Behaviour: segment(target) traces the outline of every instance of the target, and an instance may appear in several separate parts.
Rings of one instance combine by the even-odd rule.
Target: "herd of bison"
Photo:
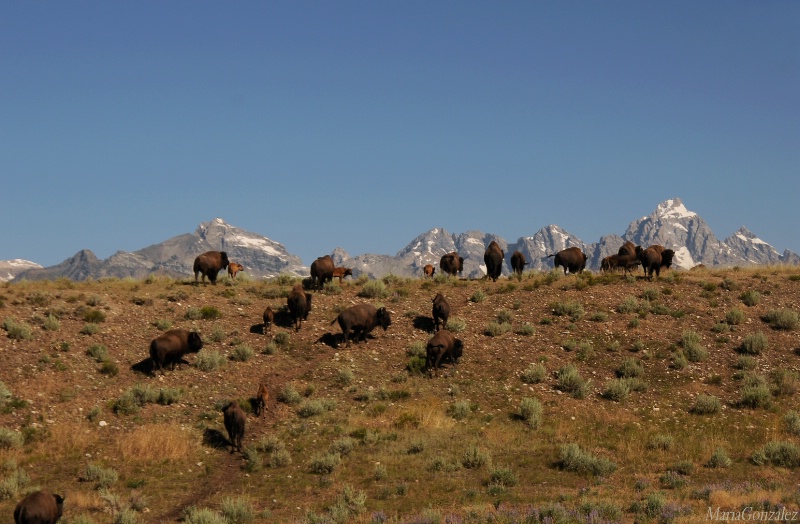
[[[449,331],[439,328],[446,326],[450,312],[450,305],[445,296],[438,292],[432,300],[432,313],[434,333],[426,345],[426,368],[430,374],[438,374],[438,369],[443,361],[457,362],[463,351],[463,343]],[[660,269],[671,265],[675,252],[657,245],[644,249],[628,241],[619,249],[618,253],[604,258],[601,264],[602,271],[621,269],[626,273],[641,265],[648,279],[660,275]],[[199,333],[181,329],[172,329],[153,339],[150,345],[151,373],[163,372],[166,365],[172,368],[187,354],[199,352],[204,345]],[[363,340],[375,328],[379,326],[386,330],[391,324],[390,312],[383,307],[377,308],[369,304],[358,304],[343,310],[334,321],[340,325],[344,346],[349,346],[351,337]],[[62,516],[64,500],[62,496],[44,491],[37,491],[26,496],[15,506],[14,517],[16,524],[55,524]],[[229,261],[226,251],[209,251],[196,257],[193,266],[196,284],[209,282],[216,284],[218,273],[226,268],[231,279],[244,269],[243,265]],[[336,267],[331,257],[328,255],[315,259],[310,268],[311,290],[320,290],[335,277],[340,279],[353,274],[350,268]],[[223,409],[223,421],[231,446],[231,452],[240,451],[245,430],[246,415],[236,401],[231,401]],[[287,297],[287,309],[295,330],[300,330],[311,309],[312,294],[306,292],[302,284],[296,284]],[[580,273],[585,269],[587,257],[578,247],[571,247],[547,256],[554,259],[554,268],[563,268],[564,273]],[[486,277],[496,281],[500,276],[505,254],[496,242],[492,240],[485,252]],[[458,275],[463,269],[463,259],[456,251],[441,256],[439,270],[449,275]],[[268,390],[266,384],[260,384],[256,396],[255,413],[258,417],[264,412],[268,398]],[[515,274],[522,274],[527,261],[521,252],[515,250],[510,259],[512,269]],[[275,312],[268,306],[263,314],[264,332],[271,330]],[[436,268],[429,264],[423,268],[423,277],[434,277]]]

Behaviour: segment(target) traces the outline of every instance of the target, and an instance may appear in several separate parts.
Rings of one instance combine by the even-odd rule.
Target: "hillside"
[[[200,286],[167,277],[6,283],[0,286],[0,383],[0,513],[7,520],[22,495],[36,486],[67,495],[63,522],[220,522],[221,511],[233,522],[695,522],[707,519],[708,508],[800,511],[800,416],[797,412],[800,383],[800,267],[762,267],[751,269],[668,271],[654,282],[621,276],[531,271],[519,279],[479,280],[397,278],[347,280],[313,296],[311,315],[297,333],[280,313],[270,336],[262,333],[261,314],[267,305],[280,312],[295,278],[285,276],[267,281],[220,279],[218,286]],[[464,355],[458,365],[444,365],[437,378],[409,370],[420,363],[413,356],[430,337],[431,298],[439,291],[449,299],[453,309],[449,325],[464,342]],[[149,373],[148,345],[162,330],[178,327],[200,331],[206,346],[172,371],[154,377]],[[331,322],[344,307],[363,302],[387,305],[394,323],[350,348],[336,347],[341,331]],[[248,410],[244,453],[230,454],[220,408],[233,398]],[[267,415],[257,419],[248,408],[261,380],[271,389]]]

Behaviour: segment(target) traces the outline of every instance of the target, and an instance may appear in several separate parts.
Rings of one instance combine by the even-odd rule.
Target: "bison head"
[[[203,346],[203,342],[200,336],[197,332],[190,332],[188,336],[188,348],[189,352],[195,353],[200,351]]]
[[[391,324],[391,320],[390,315],[388,311],[385,307],[382,307],[377,310],[376,315],[377,320],[379,325],[386,331]]]
[[[222,266],[221,267],[226,269],[229,264],[227,253],[223,251],[220,252],[220,257]]]
[[[454,346],[452,352],[453,360],[458,361],[461,357],[463,353],[463,342],[459,339],[455,339]]]

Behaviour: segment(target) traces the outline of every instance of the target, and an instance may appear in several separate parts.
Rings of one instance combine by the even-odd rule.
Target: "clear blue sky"
[[[743,225],[779,250],[800,251],[800,4],[796,1],[429,1],[51,1],[33,2],[0,0],[0,260],[22,258],[52,266],[86,247],[103,259],[118,250],[133,251],[184,233],[215,217],[280,242],[306,263],[340,245],[351,254],[395,252],[432,227],[499,234],[511,242],[553,223],[591,243],[608,233],[622,234],[630,222],[652,212],[660,202],[675,197],[703,217],[721,240]]]

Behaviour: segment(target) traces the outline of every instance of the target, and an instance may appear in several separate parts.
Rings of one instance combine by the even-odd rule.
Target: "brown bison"
[[[256,396],[255,409],[255,413],[256,417],[259,417],[266,412],[267,403],[269,398],[269,392],[267,387],[265,383],[260,383]]]
[[[662,252],[652,246],[641,252],[640,259],[643,269],[648,280],[652,280],[653,271],[659,278],[661,268],[664,267],[668,268],[671,266],[675,252],[670,249],[664,249]]]
[[[635,268],[640,264],[639,259],[635,256],[617,254],[608,256],[602,259],[601,264],[601,270],[606,271],[612,271],[617,268],[622,268],[624,273],[626,274],[630,272],[631,268]]]
[[[15,524],[54,524],[61,518],[63,511],[64,497],[57,494],[53,494],[43,491],[37,491],[26,496],[16,506],[14,512],[14,520]]]
[[[203,346],[203,342],[200,336],[197,332],[190,332],[184,329],[171,329],[160,335],[151,341],[150,348],[150,355],[152,362],[151,370],[154,375],[156,367],[163,373],[165,364],[170,363],[173,370],[176,363],[180,361],[185,354],[199,352]]]
[[[349,339],[351,331],[357,342],[359,337],[366,342],[366,335],[370,333],[375,327],[380,326],[386,331],[391,324],[391,319],[388,310],[384,307],[377,309],[373,306],[369,304],[359,304],[346,309],[339,314],[337,318],[332,321],[331,324],[338,321],[343,333],[345,347],[349,347]]]
[[[353,275],[351,268],[341,267],[334,267],[332,275],[333,278],[339,278],[339,283],[341,286],[342,280],[344,277]]]
[[[626,241],[619,249],[617,254],[621,256],[626,256],[637,257],[642,250],[641,246],[636,246],[630,241]]]
[[[504,258],[505,254],[497,242],[493,240],[486,249],[484,255],[484,260],[487,270],[487,277],[496,282],[497,278],[501,275]]]
[[[440,260],[440,267],[441,271],[452,276],[463,271],[463,265],[464,257],[459,256],[457,252],[451,252],[442,256]]]
[[[446,326],[450,313],[450,305],[446,298],[440,293],[438,293],[432,300],[433,305],[432,308],[432,315],[434,322],[434,330],[439,332],[440,324]]]
[[[198,284],[198,276],[202,273],[202,281],[205,286],[206,276],[215,286],[218,272],[228,267],[229,263],[226,251],[208,251],[196,257],[194,261],[193,268],[195,279],[195,284]]]
[[[231,443],[231,454],[237,450],[242,451],[242,441],[245,431],[245,415],[237,401],[231,401],[223,410],[224,425]]]
[[[270,306],[267,306],[263,313],[263,325],[264,323],[263,332],[264,334],[271,333],[271,329],[274,322],[274,312]]]
[[[228,273],[230,277],[231,278],[235,279],[238,272],[242,271],[244,270],[244,266],[240,264],[233,262],[229,262],[228,267]]]
[[[517,250],[512,254],[511,259],[511,265],[512,269],[515,274],[521,275],[524,270],[524,266],[528,264],[524,254]]]
[[[570,273],[580,273],[584,270],[586,265],[587,255],[580,250],[580,248],[574,246],[560,251],[555,254],[547,255],[547,258],[554,257],[554,268],[563,267],[565,276],[569,270]]]
[[[312,283],[312,288],[315,290],[322,289],[326,281],[332,281],[334,270],[334,264],[330,255],[326,255],[316,259],[311,265],[310,272]]]
[[[423,268],[423,276],[426,277],[433,277],[436,270],[434,266],[430,264],[426,264]]]
[[[426,368],[429,372],[434,373],[438,376],[438,369],[442,360],[447,357],[454,365],[462,355],[463,351],[463,342],[455,338],[451,332],[444,330],[436,333],[428,342],[426,346]]]
[[[287,302],[290,315],[295,325],[296,331],[300,330],[302,320],[306,320],[311,309],[311,305],[312,295],[304,291],[302,284],[296,284],[287,297]]]

